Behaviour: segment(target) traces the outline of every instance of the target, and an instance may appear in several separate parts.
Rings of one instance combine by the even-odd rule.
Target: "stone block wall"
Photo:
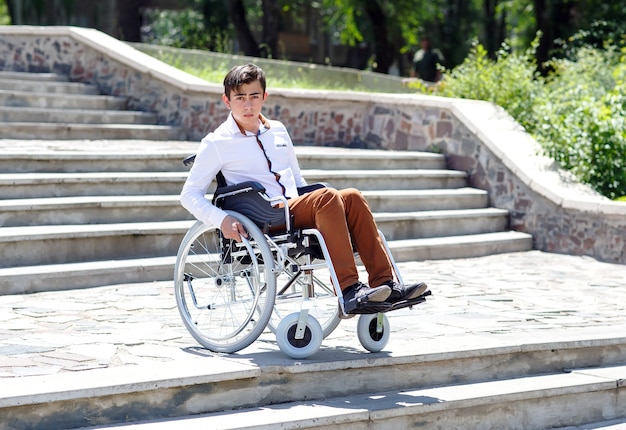
[[[609,201],[575,182],[541,155],[538,145],[503,111],[490,103],[415,95],[274,89],[269,81],[269,96],[264,113],[268,116],[282,121],[288,128],[295,143],[304,145],[353,147],[398,150],[424,150],[444,153],[451,168],[466,171],[470,174],[471,185],[489,191],[492,206],[511,210],[511,228],[533,234],[536,249],[547,251],[591,256],[609,262],[626,263],[626,205]],[[184,126],[189,140],[198,140],[224,120],[228,112],[221,102],[222,86],[208,83],[164,64],[100,32],[89,29],[61,27],[8,27],[0,27],[0,70],[62,73],[74,81],[96,84],[104,94],[128,97],[128,107],[157,113],[159,123]]]

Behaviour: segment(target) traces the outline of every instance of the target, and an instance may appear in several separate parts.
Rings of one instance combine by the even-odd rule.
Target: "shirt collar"
[[[247,132],[234,118],[231,111],[229,115],[228,121],[230,122],[230,129],[233,134],[239,131],[242,135],[246,136],[253,135],[251,132]],[[262,134],[269,130],[271,126],[269,120],[261,114],[259,114],[259,118],[261,125],[258,134]]]

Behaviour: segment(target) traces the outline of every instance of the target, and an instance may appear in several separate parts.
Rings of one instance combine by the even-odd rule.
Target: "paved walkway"
[[[478,258],[402,263],[400,267],[405,280],[426,280],[434,294],[426,303],[411,310],[405,309],[388,314],[393,334],[386,350],[393,354],[399,354],[454,350],[464,345],[487,346],[497,344],[500,340],[531,341],[625,336],[626,330],[626,266],[602,263],[587,257],[568,256],[531,251]],[[71,372],[86,372],[91,369],[130,366],[169,362],[176,366],[178,360],[209,353],[199,347],[185,329],[176,307],[172,282],[119,285],[80,290],[38,293],[30,295],[0,296],[0,379]],[[355,318],[342,322],[337,330],[323,342],[323,348],[366,354],[355,333]],[[227,358],[235,360],[253,354],[267,363],[284,361],[273,336],[269,332],[239,354]]]

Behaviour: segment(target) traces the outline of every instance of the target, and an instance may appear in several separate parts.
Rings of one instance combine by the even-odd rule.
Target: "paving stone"
[[[58,373],[61,369],[61,367],[55,366],[35,366],[31,367],[13,367],[11,370],[15,376],[36,376],[54,374]]]
[[[91,360],[91,358],[84,355],[70,353],[62,351],[53,351],[44,354],[44,356],[51,358],[55,358],[65,360],[71,362],[77,362],[82,363]]]
[[[434,294],[425,304],[387,314],[393,332],[388,347],[390,351],[420,347],[431,348],[435,341],[461,346],[466,338],[478,336],[486,342],[501,336],[513,334],[534,339],[549,333],[567,333],[595,326],[610,333],[615,325],[626,324],[623,305],[626,301],[626,266],[604,263],[588,258],[531,251],[468,259],[411,262],[398,265],[406,282],[426,280]],[[178,314],[171,281],[146,284],[120,285],[81,290],[49,292],[30,295],[0,297],[3,327],[0,333],[0,356],[9,357],[10,361],[0,361],[0,378],[59,372],[79,372],[97,368],[142,365],[194,355],[219,356],[201,348],[186,330]],[[356,336],[356,318],[344,322],[322,343],[326,351],[335,348],[365,353]],[[274,334],[267,332],[236,357],[277,350]]]
[[[47,352],[53,350],[53,348],[45,346],[41,346],[22,344],[9,344],[0,346],[0,355],[15,355],[31,353],[42,353]]]

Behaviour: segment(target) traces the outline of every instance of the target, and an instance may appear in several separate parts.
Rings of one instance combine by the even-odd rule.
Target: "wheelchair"
[[[186,327],[198,343],[210,351],[218,353],[234,353],[248,347],[266,330],[273,332],[280,350],[289,357],[299,359],[310,357],[318,351],[324,338],[331,334],[339,324],[342,316],[346,317],[343,296],[324,239],[317,229],[293,229],[287,201],[284,197],[270,199],[261,185],[252,181],[226,186],[221,172],[218,176],[218,187],[213,196],[213,203],[238,220],[248,232],[248,237],[238,242],[224,238],[218,226],[213,226],[197,221],[185,235],[178,250],[174,273],[175,295],[179,312]],[[381,351],[387,344],[390,334],[390,324],[384,312],[403,307],[409,307],[424,302],[431,291],[426,291],[422,296],[399,304],[376,303],[358,309],[357,335],[362,347],[371,352]],[[402,278],[382,232],[379,231],[398,282],[402,283]],[[327,185],[313,184],[298,190],[302,194]],[[183,161],[187,166],[193,162],[192,155]]]

